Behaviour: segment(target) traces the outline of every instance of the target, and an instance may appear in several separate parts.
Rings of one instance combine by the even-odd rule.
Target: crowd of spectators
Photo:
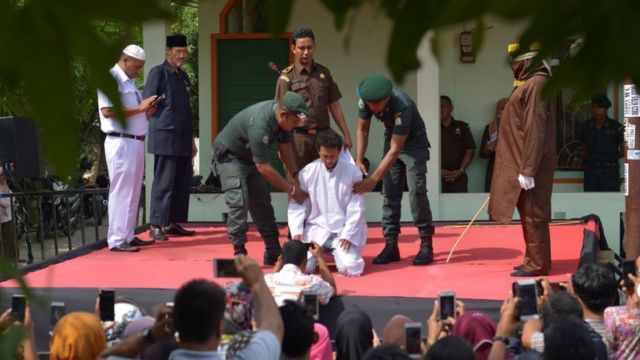
[[[317,320],[304,304],[293,296],[293,281],[288,286],[287,295],[278,300],[273,287],[265,278],[272,277],[279,272],[265,276],[257,262],[244,255],[238,255],[234,261],[242,281],[228,283],[223,287],[206,279],[195,279],[186,283],[176,292],[173,303],[157,306],[154,318],[143,315],[130,319],[122,331],[117,331],[117,341],[108,341],[105,324],[100,321],[98,313],[71,312],[60,319],[51,333],[49,359],[56,359],[239,359],[311,359],[315,360],[352,359],[501,359],[640,359],[640,301],[637,274],[630,273],[627,279],[616,279],[615,273],[607,266],[596,264],[583,265],[563,283],[554,284],[540,277],[537,302],[540,317],[520,321],[519,308],[524,300],[512,294],[503,302],[498,323],[484,312],[465,309],[464,301],[456,300],[454,315],[442,320],[438,299],[434,301],[432,312],[421,326],[426,327],[426,339],[419,338],[419,346],[413,346],[407,329],[417,321],[399,313],[388,320],[379,338],[366,311],[356,306],[345,308],[336,320],[333,342],[327,328]],[[27,304],[23,324],[23,340],[15,354],[25,359],[38,359],[30,309]],[[280,271],[290,264],[297,269],[304,268],[307,250],[284,246]],[[0,328],[5,336],[15,329],[10,308],[0,316]],[[307,291],[310,284],[326,280],[319,278],[300,283],[300,293]],[[326,285],[331,296],[335,290],[335,283],[330,278]]]

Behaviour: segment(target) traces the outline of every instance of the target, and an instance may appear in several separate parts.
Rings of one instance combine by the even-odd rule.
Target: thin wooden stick
[[[461,240],[465,235],[480,213],[485,207],[487,204],[490,198],[490,196],[488,196],[482,205],[477,211],[476,213],[460,236],[458,238],[451,250],[446,260],[447,264],[449,262],[452,255]]]

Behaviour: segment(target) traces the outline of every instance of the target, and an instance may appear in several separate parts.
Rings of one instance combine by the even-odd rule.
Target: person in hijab
[[[452,329],[452,335],[459,336],[467,341],[472,346],[476,360],[484,360],[488,359],[492,344],[492,339],[495,334],[496,328],[496,323],[486,313],[479,311],[468,311],[461,315],[456,321]]]
[[[71,360],[96,359],[106,347],[106,339],[102,324],[98,318],[93,314],[85,312],[73,312],[66,315],[59,320],[54,329],[50,344],[50,360]]]
[[[329,332],[327,328],[323,325],[317,322],[313,324],[316,337],[316,340],[312,346],[310,355],[309,360],[333,360],[332,350],[332,346]]]
[[[342,312],[339,316],[336,322],[336,332],[335,336],[336,342],[336,360],[356,360],[361,359],[366,351],[373,346],[373,329],[371,320],[367,313],[358,307],[350,307]]]

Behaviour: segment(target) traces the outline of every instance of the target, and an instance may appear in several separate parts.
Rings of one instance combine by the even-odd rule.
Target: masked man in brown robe
[[[535,65],[534,57],[538,54],[538,50],[519,51],[517,44],[512,44],[508,46],[511,59],[511,67],[515,78],[514,87],[503,112],[499,130],[500,137],[497,144],[495,166],[491,187],[491,195],[489,205],[489,214],[492,219],[506,224],[510,222],[516,206],[520,215],[526,249],[523,264],[514,268],[513,276],[521,277],[547,275],[551,265],[549,228],[553,179],[556,163],[556,140],[555,125],[552,120],[549,104],[541,99],[540,94],[543,87],[552,75],[548,66],[544,60],[540,66]]]

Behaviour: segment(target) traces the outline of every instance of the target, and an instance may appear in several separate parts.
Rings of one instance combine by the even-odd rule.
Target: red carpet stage
[[[385,265],[372,265],[371,261],[384,245],[381,228],[378,224],[369,226],[369,239],[363,254],[367,265],[361,278],[352,278],[336,275],[338,291],[340,296],[359,296],[425,298],[435,298],[440,290],[455,290],[459,298],[468,299],[501,300],[507,296],[514,278],[509,276],[513,266],[519,265],[522,261],[524,248],[520,225],[505,226],[480,224],[471,228],[461,242],[449,263],[444,263],[448,253],[465,226],[438,225],[434,239],[435,261],[432,265],[419,267],[410,264],[418,248],[419,241],[416,229],[405,223],[400,240],[401,262]],[[232,257],[232,247],[226,238],[225,226],[219,224],[188,224],[187,228],[198,230],[197,236],[185,238],[172,238],[168,241],[145,247],[139,253],[114,253],[104,249],[30,273],[26,277],[29,286],[36,288],[117,288],[144,289],[176,289],[187,280],[199,277],[212,278],[212,258]],[[566,274],[576,271],[586,223],[581,222],[568,222],[551,225],[553,267],[551,277],[552,281],[566,280]],[[256,230],[251,230],[247,247],[249,254],[261,263],[264,246]],[[2,287],[16,287],[13,281],[1,283]],[[281,239],[286,238],[286,227],[281,227]]]

